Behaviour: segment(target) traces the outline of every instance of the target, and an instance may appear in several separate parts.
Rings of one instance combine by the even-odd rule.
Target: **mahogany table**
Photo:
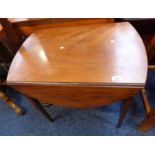
[[[128,23],[124,21],[124,23],[98,24],[70,26],[63,26],[53,27],[49,29],[36,30],[32,35],[28,37],[19,50],[13,60],[7,78],[7,84],[26,95],[27,95],[33,98],[53,104],[76,108],[85,108],[96,107],[110,104],[116,101],[127,99],[131,97],[143,89],[145,85],[147,73],[147,61],[146,50],[140,37],[136,30]]]

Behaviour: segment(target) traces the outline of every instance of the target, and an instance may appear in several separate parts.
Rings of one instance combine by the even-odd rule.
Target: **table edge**
[[[122,83],[124,84],[120,83],[109,83],[95,82],[97,83],[93,82],[25,82],[21,81],[19,82],[7,81],[6,83],[11,86],[12,84],[12,86],[15,85],[27,86],[31,85],[36,86],[74,86],[87,87],[85,86],[92,87],[120,87],[135,88],[144,88],[145,86],[145,84],[143,83]]]

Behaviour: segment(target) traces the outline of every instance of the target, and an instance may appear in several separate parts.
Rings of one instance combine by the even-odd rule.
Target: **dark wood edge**
[[[7,81],[7,85],[24,85],[22,86],[27,85],[36,86],[40,85],[45,86],[81,86],[79,87],[83,86],[86,87],[84,86],[99,87],[116,87],[117,89],[117,87],[121,88],[119,87],[126,88],[124,87],[129,88],[129,87],[132,88],[140,88],[140,89],[145,87],[146,86],[142,83],[130,84],[132,83],[123,83],[125,84],[117,83],[114,84],[110,83],[103,83],[97,82],[99,83],[91,82],[86,83],[88,82],[21,82],[21,81],[19,82]]]
[[[148,70],[152,71],[150,70],[155,70],[155,65],[149,65],[148,68]]]
[[[42,19],[35,20],[27,21],[29,20],[20,21],[10,22],[14,25],[21,26],[32,26],[36,25],[40,24],[38,25],[47,24],[57,23],[70,22],[74,22],[78,20],[91,20],[100,19],[104,19],[102,18],[44,18]]]

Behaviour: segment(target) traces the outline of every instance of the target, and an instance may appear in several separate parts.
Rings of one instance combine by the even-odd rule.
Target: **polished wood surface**
[[[29,21],[29,22],[34,21],[43,20],[47,18],[8,18],[8,21],[12,23],[26,22]]]
[[[99,106],[106,104],[132,96],[144,88],[147,72],[147,60],[145,48],[141,39],[133,27],[128,23],[120,23],[114,24],[101,24],[76,26],[56,27],[48,29],[36,31],[26,40],[16,55],[11,65],[7,79],[7,84],[12,86],[17,90],[25,94],[43,101],[66,106],[80,108]]]
[[[77,108],[81,108],[96,107],[112,103],[113,102],[131,97],[141,90],[141,88],[135,87],[118,87],[94,86],[86,86],[84,85],[80,86],[74,85],[76,86],[71,85],[57,86],[47,85],[23,84],[19,84],[13,83],[15,84],[11,84],[12,87],[21,92],[27,95],[37,99],[41,101],[46,101],[47,103],[56,104],[69,107]]]
[[[28,36],[33,33],[33,32],[37,30],[49,28],[53,27],[72,26],[82,25],[95,24],[113,23],[114,21],[114,19],[112,18],[9,18],[8,20],[12,23],[15,28],[19,30],[18,31],[22,32],[23,35]]]
[[[114,19],[112,18],[8,18],[8,21],[12,23],[15,23],[21,25],[27,25],[25,24],[29,25],[28,22],[32,24],[32,25],[34,24],[38,24],[39,22],[41,23],[45,23],[45,21],[49,21],[51,23],[61,22],[68,21],[84,21],[85,23],[85,20],[87,24],[89,20],[90,21],[94,21],[92,20],[100,21],[98,20],[102,21],[101,20],[105,22],[106,23],[114,22]]]
[[[67,27],[55,28],[37,31],[30,36],[24,43],[16,55],[14,59],[10,68],[7,80],[8,83],[16,82],[43,83],[47,82],[54,83],[61,83],[65,82],[76,83],[98,83],[101,85],[133,85],[144,86],[146,80],[147,70],[147,61],[146,52],[143,44],[141,39],[135,30],[130,24],[126,23],[119,23],[117,24],[103,24],[71,27]]]

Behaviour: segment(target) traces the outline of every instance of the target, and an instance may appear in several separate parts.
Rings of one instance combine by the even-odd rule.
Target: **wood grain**
[[[81,25],[96,24],[103,23],[101,24],[108,23],[113,23],[114,21],[114,19],[112,18],[9,18],[8,20],[13,24],[16,29],[21,32],[26,36],[28,36],[34,32],[34,31],[42,29],[50,28],[54,27],[75,26]]]
[[[77,108],[82,108],[95,107],[108,104],[120,100],[125,99],[132,96],[144,88],[147,74],[147,60],[145,48],[141,39],[135,29],[128,23],[114,23],[110,24],[94,24],[59,27],[53,27],[53,28],[35,31],[24,43],[16,55],[11,65],[7,79],[7,84],[24,94],[42,101],[65,106]]]
[[[38,83],[42,82],[59,83],[65,82],[76,83],[84,83],[93,83],[117,85],[135,85],[144,86],[146,80],[147,70],[147,60],[145,48],[141,39],[135,30],[130,24],[126,23],[119,23],[117,24],[100,24],[92,25],[69,27],[61,27],[42,30],[37,31],[30,36],[24,43],[16,55],[11,65],[7,79],[7,83],[16,82],[32,82]]]
[[[41,85],[23,84],[19,84],[17,85],[13,84],[11,86],[22,93],[31,97],[36,98],[41,101],[45,101],[51,104],[61,105],[64,106],[76,108],[85,108],[96,107],[104,105],[110,104],[113,102],[128,98],[134,95],[139,92],[142,88],[134,87],[128,88],[130,87],[121,87],[91,86],[72,86],[68,85],[62,86],[57,86],[45,85],[47,86]]]

